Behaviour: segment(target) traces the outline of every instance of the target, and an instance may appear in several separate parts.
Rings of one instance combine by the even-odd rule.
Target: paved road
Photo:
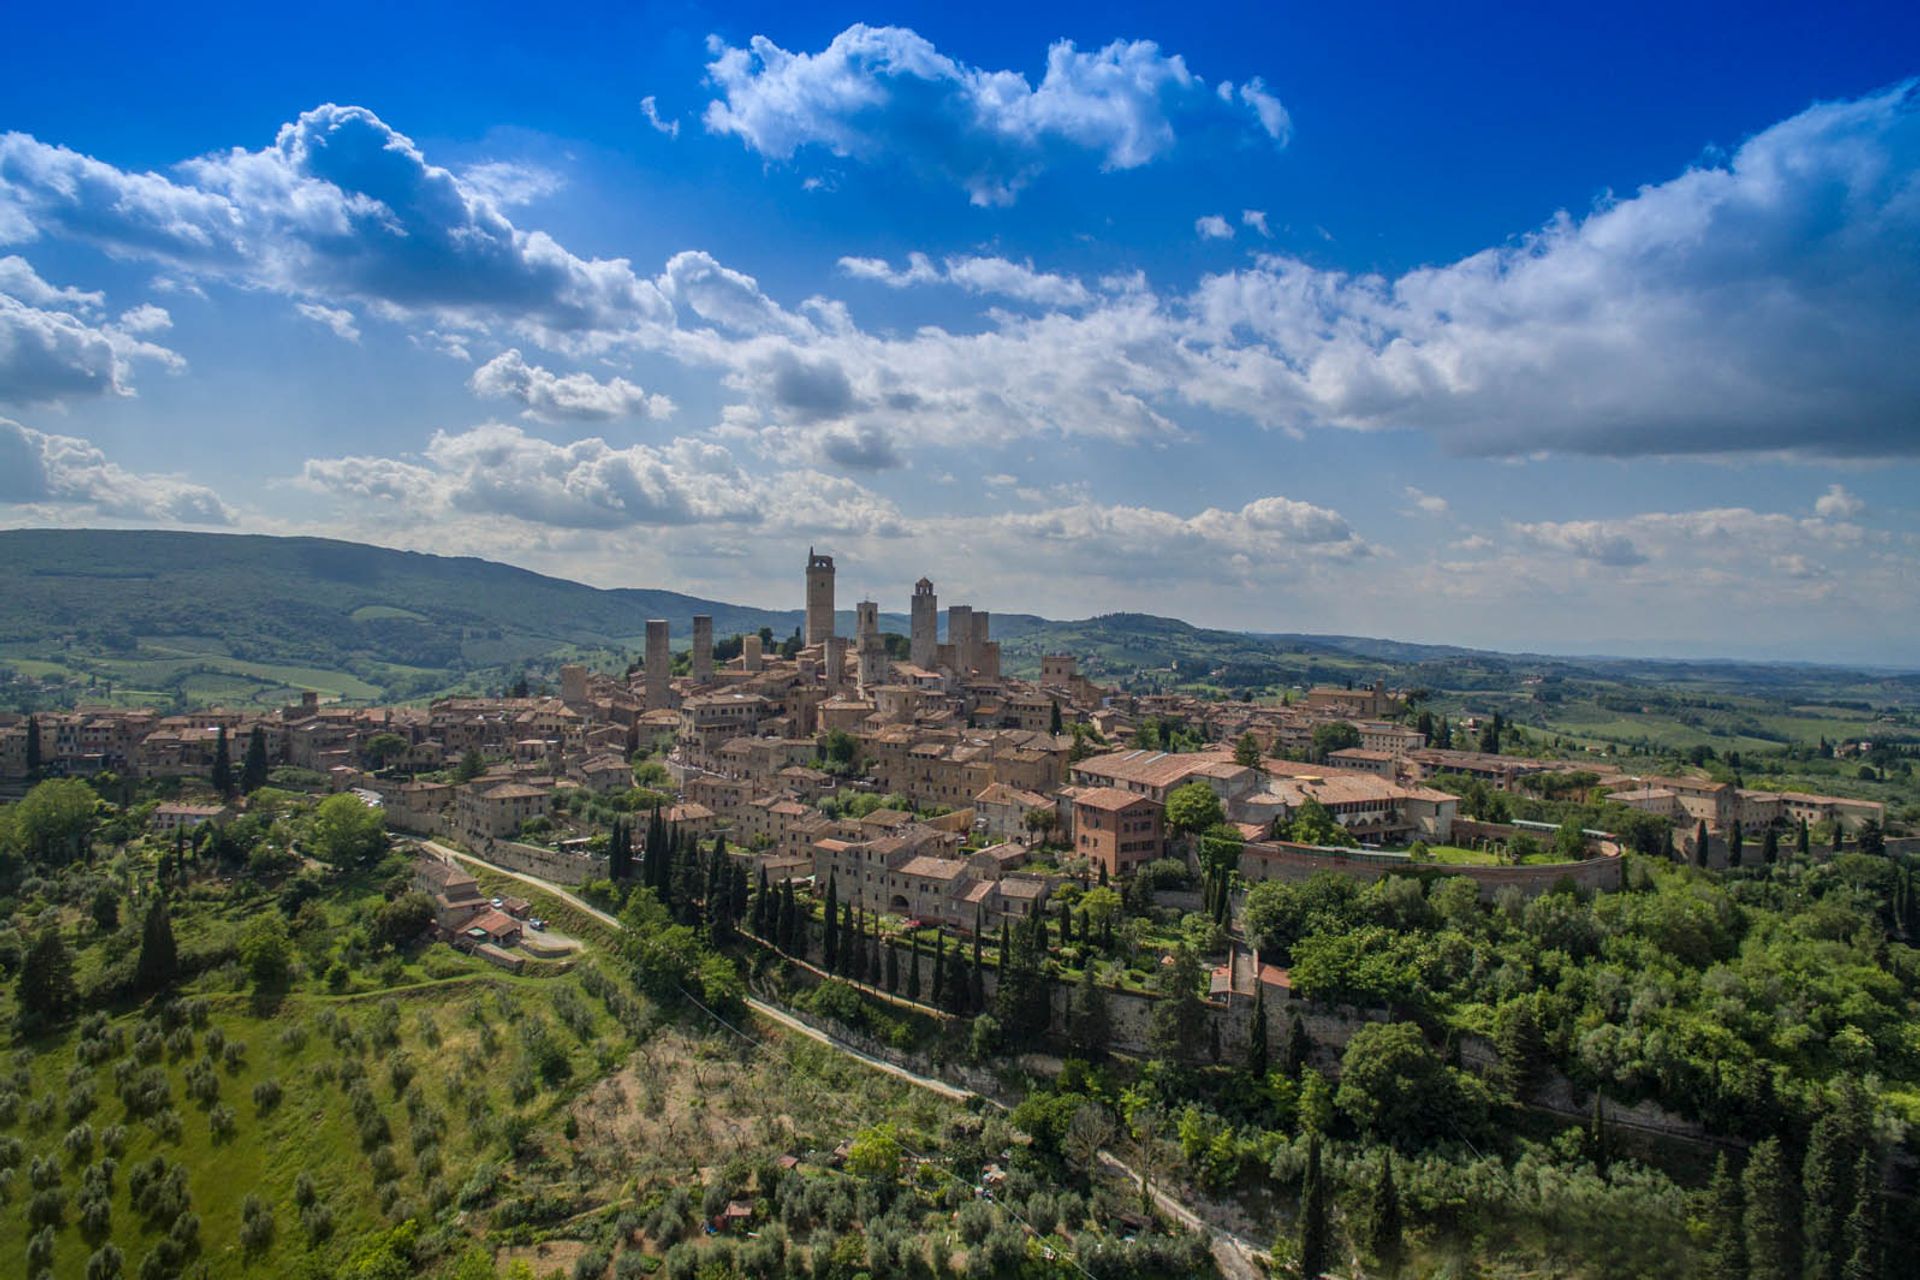
[[[1160,1188],[1154,1187],[1151,1193],[1156,1205],[1172,1219],[1209,1236],[1211,1252],[1227,1280],[1265,1280],[1266,1271],[1257,1263],[1263,1252],[1241,1237],[1211,1223]],[[744,1001],[755,1013],[885,1073],[952,1100],[965,1101],[978,1095],[938,1078],[916,1072],[870,1054],[793,1017],[777,1007],[750,996]],[[509,877],[554,896],[615,929],[625,929],[619,920],[556,884],[530,875],[505,868],[429,839],[420,843],[437,853]],[[1109,1152],[1100,1152],[1101,1164],[1129,1179],[1136,1187],[1142,1184],[1141,1174]]]

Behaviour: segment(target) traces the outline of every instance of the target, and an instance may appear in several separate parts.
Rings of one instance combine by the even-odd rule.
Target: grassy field
[[[151,1065],[163,1074],[179,1121],[177,1139],[152,1123],[128,1118],[114,1085],[120,1062],[146,1062],[135,1048],[149,1015],[135,1010],[109,1020],[105,1038],[125,1043],[124,1052],[90,1066],[80,1060],[82,1036],[77,1030],[26,1046],[27,1098],[54,1099],[56,1116],[38,1126],[23,1118],[10,1131],[23,1142],[23,1167],[42,1153],[56,1156],[69,1193],[80,1185],[79,1163],[63,1155],[70,1123],[91,1123],[99,1135],[120,1124],[125,1130],[108,1231],[88,1236],[71,1210],[57,1237],[52,1274],[79,1279],[96,1244],[110,1239],[124,1252],[129,1275],[172,1225],[144,1218],[134,1204],[127,1174],[152,1155],[185,1166],[190,1206],[199,1219],[200,1255],[211,1275],[271,1274],[313,1254],[360,1238],[408,1212],[444,1208],[498,1145],[507,1124],[542,1125],[568,1103],[567,1081],[581,1088],[627,1055],[632,1042],[571,978],[531,979],[473,970],[474,962],[446,953],[434,967],[464,972],[381,991],[335,996],[300,993],[264,1005],[241,991],[188,992],[184,1007],[192,1010]],[[541,1035],[560,1047],[563,1065],[523,1098],[525,1045]],[[272,1242],[251,1252],[241,1247],[242,1203],[249,1194],[266,1202],[274,1218]],[[21,1195],[0,1211],[0,1256],[23,1257],[27,1246],[27,1196]],[[331,1221],[331,1235],[320,1239],[303,1222],[296,1189],[306,1175]],[[571,991],[568,1008],[586,1011],[576,1031],[549,1014],[561,988]],[[223,1106],[235,1117],[232,1137],[216,1137],[211,1117]],[[189,1098],[189,1073],[209,1073],[217,1087]],[[80,1121],[73,1119],[89,1089],[97,1100]],[[279,1086],[278,1105],[264,1105],[265,1086]],[[227,1046],[241,1046],[240,1059],[229,1063]]]

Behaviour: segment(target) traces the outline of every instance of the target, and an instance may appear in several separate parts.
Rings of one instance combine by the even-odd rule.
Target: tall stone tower
[[[974,667],[972,607],[964,605],[951,605],[948,609],[948,639],[953,655],[953,663],[955,674],[964,680]]]
[[[913,665],[929,671],[934,669],[937,659],[938,605],[932,582],[923,576],[915,585],[911,603],[910,660]]]
[[[877,601],[863,600],[856,605],[857,679],[862,690],[869,690],[885,681],[886,665],[885,644],[879,630]]]
[[[806,598],[804,640],[805,645],[821,645],[834,631],[835,624],[834,581],[835,570],[832,556],[817,554],[810,546],[806,571]]]
[[[669,708],[671,663],[669,622],[654,618],[646,623],[644,670],[646,710]]]
[[[697,684],[711,683],[713,676],[713,620],[711,615],[693,615],[692,623],[691,676]]]

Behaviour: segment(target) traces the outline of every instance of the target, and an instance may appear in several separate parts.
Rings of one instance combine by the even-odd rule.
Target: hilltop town
[[[1635,776],[1608,758],[1542,759],[1451,745],[1492,745],[1482,724],[1439,725],[1386,685],[1311,688],[1295,703],[1119,693],[1081,676],[1074,654],[1047,655],[1036,681],[1004,675],[988,611],[940,599],[925,577],[911,586],[909,636],[882,634],[876,601],[858,602],[854,635],[836,634],[836,563],[809,548],[804,569],[805,626],[783,644],[753,633],[717,641],[709,615],[687,619],[690,644],[675,652],[670,619],[648,622],[643,662],[620,675],[561,665],[557,690],[542,695],[444,699],[425,706],[324,706],[315,694],[275,712],[90,709],[0,718],[0,783],[50,774],[200,779],[247,751],[382,807],[395,831],[450,840],[487,858],[574,885],[608,876],[608,829],[585,798],[643,800],[689,839],[720,837],[756,876],[838,883],[844,899],[867,911],[962,928],[1032,914],[1062,879],[1120,881],[1188,847],[1172,797],[1196,784],[1214,796],[1210,839],[1235,843],[1241,880],[1299,879],[1328,868],[1369,879],[1441,851],[1457,873],[1534,894],[1566,879],[1596,890],[1618,888],[1624,832],[1590,830],[1554,857],[1552,825],[1485,821],[1462,813],[1463,795],[1578,793],[1652,820],[1633,824],[1646,851],[1711,861],[1757,855],[1766,830],[1832,845],[1854,831],[1884,832],[1887,817],[1879,801],[1744,788],[1703,776]],[[157,819],[168,826],[219,820],[221,804],[164,804]]]

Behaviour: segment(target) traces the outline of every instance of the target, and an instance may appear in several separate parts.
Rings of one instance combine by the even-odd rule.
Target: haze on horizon
[[[1634,6],[1510,26],[1497,10],[1348,12],[900,6],[869,27],[850,10],[647,5],[522,30],[509,50],[483,10],[383,12],[376,36],[349,12],[186,24],[168,13],[121,14],[107,36],[54,9],[20,16],[0,96],[0,525],[130,526],[311,534],[498,560],[601,586],[657,586],[744,604],[791,608],[800,547],[816,542],[842,565],[841,592],[898,610],[920,574],[1002,613],[1148,612],[1236,630],[1356,634],[1496,649],[1912,665],[1920,602],[1920,149],[1920,18],[1908,7],[1725,16]]]

